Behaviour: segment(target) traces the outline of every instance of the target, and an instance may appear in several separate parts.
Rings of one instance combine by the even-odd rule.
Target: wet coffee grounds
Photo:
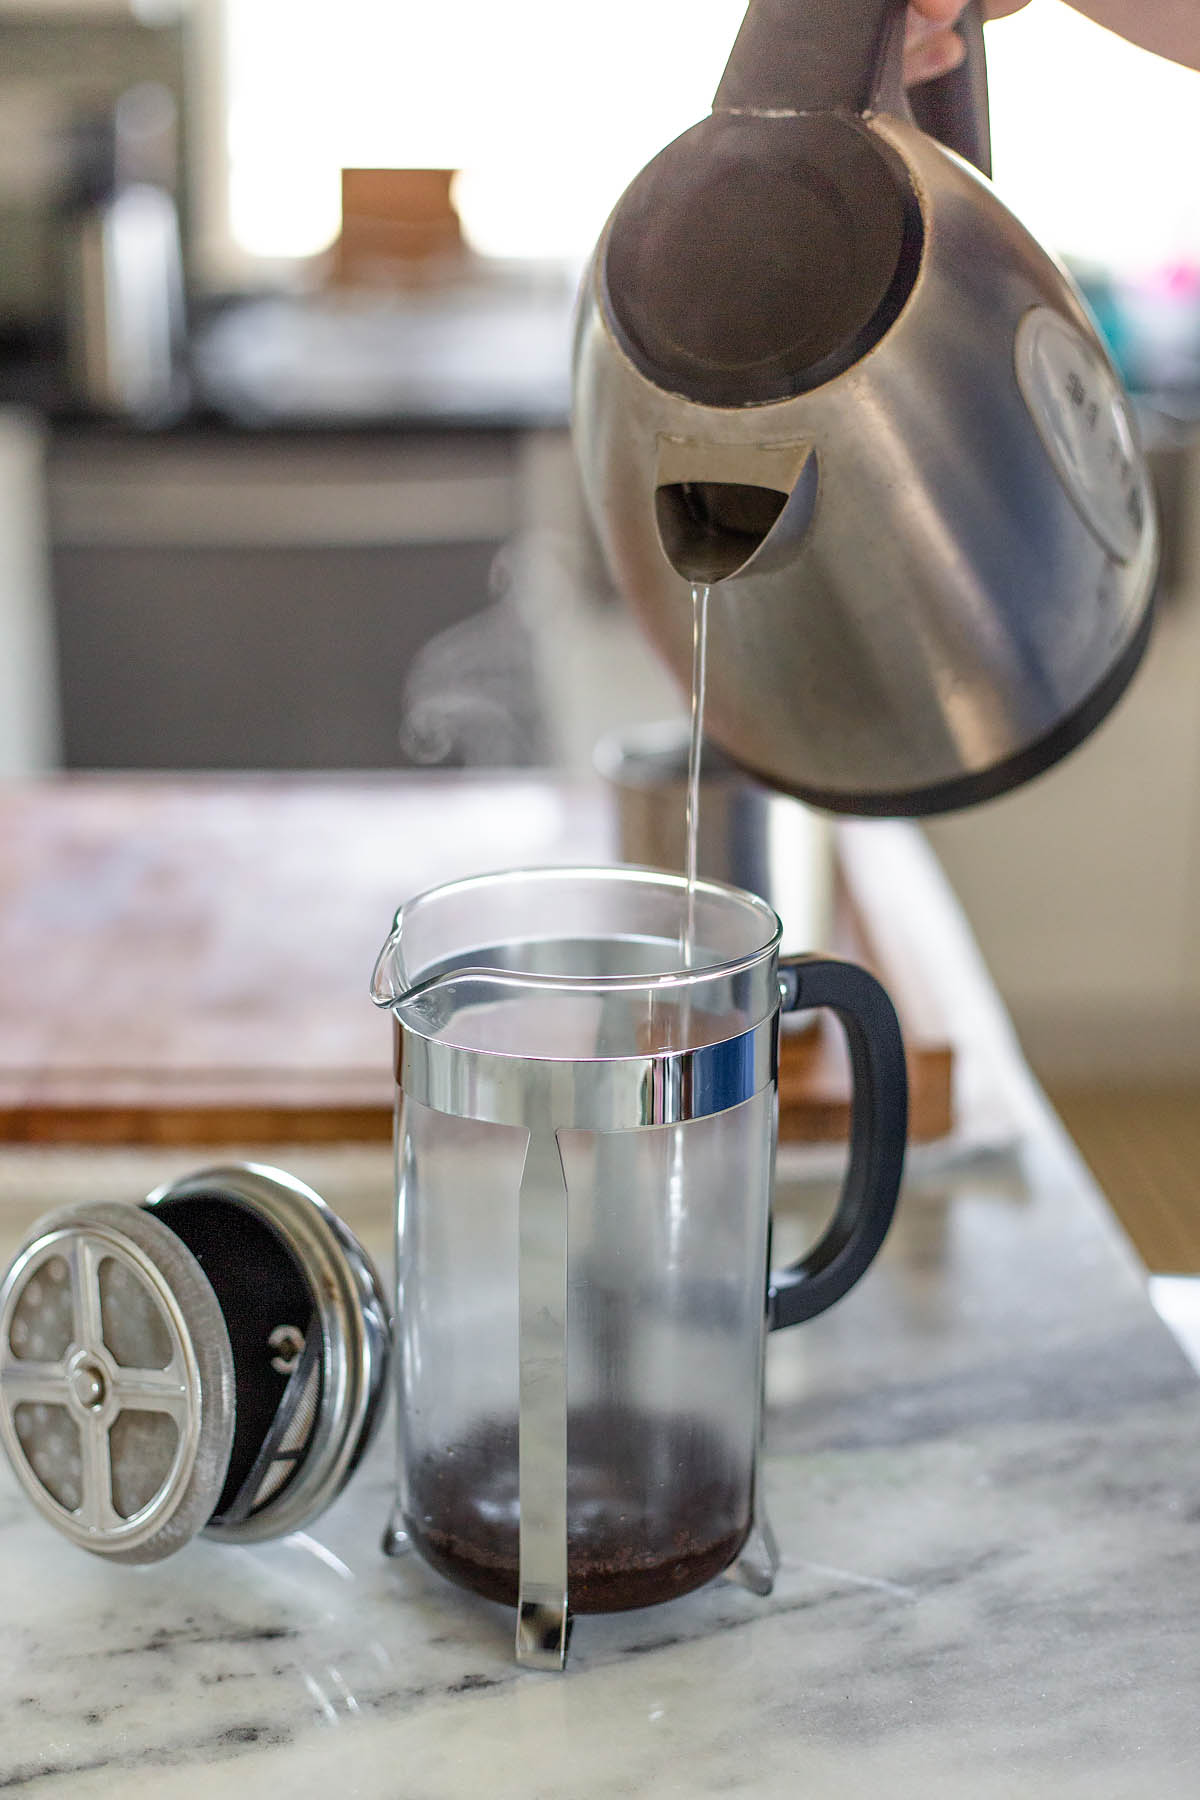
[[[712,1579],[732,1563],[750,1532],[747,1468],[734,1464],[718,1437],[700,1420],[687,1416],[670,1419],[596,1407],[572,1413],[569,1424],[568,1583],[570,1608],[575,1613],[622,1611],[656,1604],[684,1595]],[[519,1540],[517,1433],[512,1422],[487,1421],[441,1455],[424,1458],[411,1473],[406,1527],[416,1548],[437,1571],[486,1598],[516,1606],[518,1594]]]

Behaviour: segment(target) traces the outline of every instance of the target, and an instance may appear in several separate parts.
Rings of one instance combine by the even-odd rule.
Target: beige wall
[[[1157,1080],[1200,1077],[1200,449],[1188,452],[1176,591],[1164,598],[1154,640],[1132,688],[1104,726],[1064,763],[1024,789],[972,812],[930,825],[927,831],[965,907],[1034,1065],[1045,1078]]]

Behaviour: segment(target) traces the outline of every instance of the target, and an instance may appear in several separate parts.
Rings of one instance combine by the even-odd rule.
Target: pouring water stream
[[[685,825],[686,854],[685,869],[687,883],[686,912],[682,949],[684,968],[692,968],[695,949],[695,889],[697,877],[699,802],[705,692],[709,583],[692,582],[692,673],[690,730]]]

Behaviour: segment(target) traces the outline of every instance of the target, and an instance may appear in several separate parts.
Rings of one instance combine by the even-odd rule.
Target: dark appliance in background
[[[526,764],[540,760],[540,717],[526,639],[494,586],[498,557],[522,527],[521,457],[515,433],[490,431],[112,431],[85,424],[56,431],[46,466],[51,568],[55,600],[65,765],[72,768],[181,769],[342,769],[473,762]],[[416,707],[407,683],[422,670]]]
[[[155,423],[177,416],[186,404],[184,285],[178,213],[173,191],[176,113],[172,96],[160,83],[143,83],[125,91],[111,110],[80,122],[72,135],[71,184],[63,206],[60,254],[64,369],[69,395],[85,410]]]
[[[0,400],[28,405],[52,416],[96,413],[156,424],[175,415],[188,399],[184,371],[187,123],[184,20],[148,24],[124,15],[80,14],[0,16]]]

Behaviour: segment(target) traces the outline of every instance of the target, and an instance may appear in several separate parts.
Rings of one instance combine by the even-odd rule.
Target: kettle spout
[[[758,551],[783,511],[787,496],[772,489],[731,483],[696,481],[660,486],[655,493],[656,520],[663,551],[676,571],[692,582],[715,583],[735,575]]]
[[[786,560],[806,533],[815,509],[818,487],[817,459],[810,445],[724,446],[666,438],[660,440],[655,499],[656,524],[663,553],[676,572],[692,582],[713,584],[742,573],[762,572]]]

